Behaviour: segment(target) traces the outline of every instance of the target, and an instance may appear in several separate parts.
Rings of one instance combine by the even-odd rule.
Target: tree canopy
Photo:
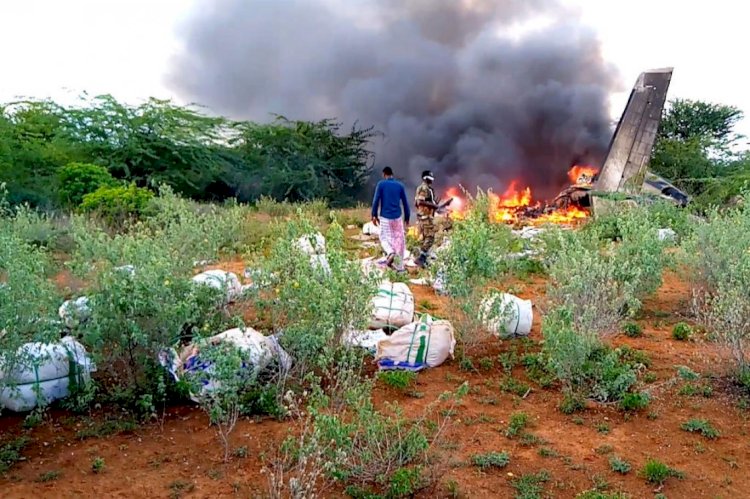
[[[60,184],[73,182],[70,173],[84,175],[69,194],[77,201],[85,194],[84,187],[104,175],[90,165],[102,166],[113,178],[145,187],[165,183],[181,194],[196,199],[215,201],[234,196],[241,201],[252,201],[263,195],[290,201],[324,198],[335,205],[350,203],[359,197],[371,170],[373,156],[368,147],[375,132],[355,126],[346,134],[334,119],[315,122],[292,121],[280,116],[273,123],[261,124],[209,116],[192,107],[178,106],[168,101],[151,99],[138,106],[129,106],[105,95],[83,101],[81,105],[66,107],[50,101],[21,101],[0,106],[0,182],[6,182],[11,203],[27,202],[35,206],[50,207],[70,202],[59,194]]]

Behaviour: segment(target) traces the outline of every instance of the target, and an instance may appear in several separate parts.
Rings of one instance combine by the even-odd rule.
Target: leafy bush
[[[387,385],[398,390],[403,391],[412,386],[416,379],[416,373],[408,371],[397,371],[384,371],[379,373],[378,376],[381,381]]]
[[[187,377],[187,382],[193,387],[191,391],[198,394],[198,400],[201,407],[207,414],[211,423],[215,425],[224,449],[224,462],[228,461],[231,450],[229,436],[233,430],[242,409],[242,393],[255,382],[255,374],[252,369],[245,365],[245,355],[234,345],[225,342],[214,345],[208,344],[201,347],[201,361],[211,366],[210,371]],[[207,383],[211,386],[212,390],[202,390]]]
[[[643,330],[639,324],[635,322],[627,322],[623,327],[624,332],[628,337],[635,338],[642,336]]]
[[[664,254],[664,244],[658,240],[657,227],[649,218],[647,209],[627,209],[616,215],[621,240],[617,243],[609,241],[601,242],[602,227],[595,222],[581,231],[552,230],[543,237],[547,247],[546,259],[551,279],[548,295],[553,306],[568,308],[572,313],[576,331],[600,335],[613,332],[620,319],[634,314],[640,307],[640,299],[657,290],[661,283],[663,269],[668,262]]]
[[[105,461],[103,458],[99,457],[95,457],[92,461],[92,463],[91,467],[93,472],[97,474],[103,472],[105,468]]]
[[[687,324],[683,322],[680,322],[673,327],[672,332],[672,337],[679,341],[685,341],[689,339],[692,334],[692,328]]]
[[[512,481],[512,485],[516,490],[515,499],[540,499],[542,496],[542,484],[550,480],[551,476],[549,472],[545,470],[542,470],[533,474],[526,474]]]
[[[547,367],[563,384],[563,390],[565,395],[564,412],[574,412],[581,404],[580,398],[587,397],[603,402],[622,399],[628,391],[636,382],[637,372],[641,365],[641,358],[629,358],[631,349],[612,349],[605,346],[595,335],[578,333],[574,329],[570,311],[555,309],[548,314],[543,321],[542,330],[545,340],[542,352],[546,360]]]
[[[74,236],[78,246],[71,265],[76,274],[93,284],[88,294],[92,318],[80,327],[84,342],[97,361],[104,393],[111,399],[147,414],[153,413],[156,402],[165,400],[173,386],[157,361],[158,353],[196,335],[217,334],[231,323],[219,307],[222,298],[219,291],[205,286],[196,286],[190,281],[192,266],[190,255],[183,255],[173,249],[154,232],[146,228],[112,236],[78,219],[74,224]]]
[[[639,474],[649,482],[661,485],[670,477],[683,478],[685,474],[670,467],[658,460],[654,459],[649,459],[644,465]]]
[[[696,419],[694,418],[687,421],[681,425],[681,429],[690,432],[697,432],[709,439],[715,439],[720,436],[720,432],[713,427],[708,420],[702,419]]]
[[[483,454],[474,454],[471,458],[473,464],[483,470],[486,470],[492,468],[502,468],[506,466],[510,463],[510,455],[505,451],[501,452],[491,452]]]
[[[263,260],[260,265],[262,275],[268,276],[268,285],[256,295],[255,301],[273,328],[284,332],[280,342],[295,361],[296,374],[301,377],[310,372],[330,366],[342,349],[342,337],[352,329],[362,329],[366,327],[371,312],[371,298],[376,292],[375,278],[364,275],[358,264],[348,260],[343,249],[343,229],[336,223],[332,224],[327,232],[326,257],[330,269],[317,265],[297,248],[295,242],[301,236],[314,233],[315,229],[306,218],[287,223],[285,236],[279,239],[270,255]]]
[[[714,210],[708,213],[708,221],[696,227],[694,235],[685,245],[685,252],[691,276],[694,299],[694,311],[709,333],[713,333],[724,346],[734,364],[735,372],[738,379],[750,368],[750,362],[746,353],[750,345],[750,324],[746,319],[750,314],[750,298],[746,292],[750,287],[750,253],[740,249],[750,247],[750,194],[745,193],[741,206],[724,213]]]
[[[511,415],[509,423],[507,428],[505,432],[506,437],[512,438],[518,435],[526,426],[528,422],[529,418],[528,414],[524,412],[516,412]]]
[[[68,207],[78,207],[82,202],[85,195],[92,193],[102,187],[113,187],[116,183],[114,178],[105,167],[97,165],[85,163],[69,163],[58,170],[57,174],[59,185],[58,190],[61,202]]]
[[[18,437],[14,439],[0,444],[0,474],[7,472],[14,464],[22,460],[21,453],[29,442],[28,437]]]
[[[645,391],[640,393],[625,393],[619,403],[620,407],[623,411],[637,411],[646,408],[650,402],[650,396]]]
[[[101,216],[109,223],[116,226],[121,225],[130,217],[139,217],[144,214],[153,196],[152,192],[147,189],[138,187],[133,184],[125,186],[108,187],[104,186],[91,193],[84,195],[80,208],[85,212],[94,212]]]
[[[609,458],[610,468],[615,472],[622,474],[627,474],[631,469],[631,465],[625,460],[616,456],[613,456]]]

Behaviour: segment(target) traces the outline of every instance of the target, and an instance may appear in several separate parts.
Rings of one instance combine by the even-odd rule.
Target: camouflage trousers
[[[420,249],[423,254],[428,254],[434,244],[437,231],[436,225],[432,217],[427,217],[423,218],[418,218],[417,223],[418,236],[420,243]]]

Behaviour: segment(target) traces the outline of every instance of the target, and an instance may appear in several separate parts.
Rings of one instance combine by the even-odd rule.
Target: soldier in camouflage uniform
[[[417,223],[418,235],[420,242],[420,254],[416,262],[421,267],[427,266],[429,252],[434,243],[437,230],[434,219],[435,214],[439,207],[432,185],[434,177],[431,171],[424,171],[422,174],[422,182],[416,191],[415,202],[417,213]]]

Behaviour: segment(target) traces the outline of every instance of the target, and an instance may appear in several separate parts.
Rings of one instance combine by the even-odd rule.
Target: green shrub
[[[616,456],[611,456],[609,460],[611,470],[618,473],[623,474],[627,474],[631,469],[630,463],[623,459]]]
[[[662,485],[669,477],[682,478],[685,476],[682,472],[678,471],[655,459],[649,459],[644,465],[640,472],[641,476],[651,483]]]
[[[644,392],[638,393],[626,393],[619,402],[620,409],[624,411],[637,411],[646,408],[650,402],[650,397],[648,393]]]
[[[691,381],[696,380],[700,378],[699,374],[688,367],[684,366],[677,366],[677,372],[679,377],[684,380]]]
[[[750,324],[746,319],[750,314],[750,298],[747,292],[750,287],[750,253],[739,249],[750,247],[750,194],[745,192],[740,206],[723,213],[716,209],[709,211],[707,223],[697,224],[693,236],[685,245],[685,253],[694,295],[694,310],[702,325],[724,345],[735,368],[735,375],[739,378],[750,366],[747,354],[750,343]]]
[[[97,457],[92,460],[92,462],[91,467],[93,472],[97,474],[103,472],[105,468],[105,461],[102,457]]]
[[[414,384],[416,380],[416,373],[408,371],[397,371],[383,371],[378,374],[379,379],[385,384],[400,391],[404,391]]]
[[[510,455],[505,451],[501,452],[491,452],[483,454],[474,454],[471,459],[473,464],[483,470],[486,470],[492,468],[502,468],[508,465],[510,461]]]
[[[190,281],[193,259],[174,250],[158,234],[142,226],[127,233],[112,236],[77,219],[74,224],[74,235],[77,245],[71,266],[78,276],[92,283],[92,288],[87,294],[90,301],[91,319],[79,327],[84,343],[92,354],[103,376],[101,393],[109,400],[120,403],[145,415],[151,415],[157,403],[165,401],[175,387],[165,370],[158,364],[159,352],[197,336],[208,336],[225,330],[232,322],[218,306],[223,302],[220,291],[204,286],[196,286]]]
[[[0,444],[0,474],[4,474],[6,472],[16,463],[22,460],[21,453],[30,441],[27,437],[18,437],[14,439]]]
[[[306,234],[311,234],[316,231],[308,219],[304,218],[287,223],[284,236],[278,239],[271,254],[260,262],[260,272],[268,277],[268,286],[254,297],[256,304],[274,329],[284,331],[281,341],[282,345],[295,361],[295,375],[302,377],[314,370],[324,369],[332,364],[338,354],[342,353],[342,337],[353,328],[357,330],[366,328],[370,316],[371,298],[376,292],[376,279],[364,275],[358,264],[350,261],[343,249],[343,229],[336,222],[330,226],[326,234],[326,257],[331,271],[312,264],[309,256],[303,254],[295,245],[296,240]]]
[[[713,427],[708,420],[692,418],[681,425],[681,429],[688,432],[697,432],[709,439],[715,439],[720,436],[720,432]]]
[[[586,407],[585,401],[580,396],[573,393],[565,393],[561,402],[559,406],[560,411],[565,414],[572,414],[584,410]]]
[[[635,322],[627,322],[623,327],[624,332],[628,337],[635,338],[642,336],[643,330],[639,324]]]
[[[676,340],[681,341],[685,341],[689,339],[692,334],[692,328],[684,322],[680,322],[673,327],[672,332],[672,337]]]
[[[61,475],[61,472],[55,470],[51,470],[40,474],[36,481],[40,483],[45,483],[58,480]]]
[[[551,479],[551,475],[547,470],[542,470],[533,474],[525,474],[518,478],[512,480],[511,484],[516,490],[515,499],[542,499],[543,484]]]
[[[121,225],[128,219],[133,217],[137,218],[144,214],[149,205],[150,201],[153,197],[153,193],[147,189],[138,187],[134,183],[127,186],[101,187],[95,191],[84,196],[79,208],[85,212],[95,212],[110,224],[115,225]]]
[[[395,471],[391,476],[387,496],[392,498],[413,497],[415,493],[425,486],[425,480],[419,467],[413,468],[402,468]]]
[[[509,423],[507,428],[505,432],[505,437],[512,438],[518,435],[526,426],[528,422],[529,418],[528,414],[524,412],[516,412],[511,415]]]
[[[82,202],[85,195],[92,193],[103,187],[111,187],[115,185],[116,181],[106,168],[98,165],[83,163],[69,163],[58,170],[58,180],[59,184],[58,191],[61,202],[68,207],[78,207]]]

